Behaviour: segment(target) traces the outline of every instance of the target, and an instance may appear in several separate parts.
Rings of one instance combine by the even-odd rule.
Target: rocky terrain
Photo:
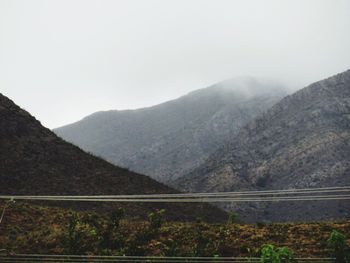
[[[176,179],[187,173],[204,162],[208,156],[226,143],[245,124],[280,100],[287,93],[287,89],[280,84],[249,78],[238,78],[225,81],[204,89],[198,90],[180,98],[153,107],[135,110],[97,112],[77,122],[54,130],[54,132],[64,139],[77,145],[83,149],[102,157],[113,163],[150,176],[159,181],[170,184]]]
[[[16,105],[8,98],[0,94],[0,194],[6,195],[105,195],[155,193],[175,193],[176,191],[143,175],[134,173],[122,168],[117,167],[101,159],[84,152],[77,147],[62,140],[49,130],[45,128],[33,117],[27,112]],[[128,204],[123,205],[129,217],[144,217],[152,211],[158,208],[165,208],[168,212],[170,218],[180,220],[194,219],[198,217],[209,220],[223,220],[227,215],[219,209],[209,205],[175,204]],[[110,211],[122,205],[116,205],[97,203],[86,203],[82,204],[61,202],[58,205],[82,209],[101,211]]]
[[[210,156],[203,165],[180,179],[176,182],[177,188],[189,192],[206,191],[226,191],[248,189],[260,190],[338,186],[350,185],[350,70],[313,84],[283,99],[267,111],[248,124],[226,145]],[[286,202],[266,204],[234,205],[225,208],[237,210],[247,221],[265,220],[280,221],[278,220],[295,221],[347,218],[350,216],[350,201],[316,201],[312,202]]]

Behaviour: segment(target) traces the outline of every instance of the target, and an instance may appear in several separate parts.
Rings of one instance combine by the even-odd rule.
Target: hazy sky
[[[32,1],[0,0],[0,91],[30,112],[46,126],[52,128],[75,121],[97,110],[137,108],[152,105],[175,98],[188,92],[228,78],[244,75],[276,79],[291,86],[300,87],[323,78],[350,68],[350,0],[226,0],[95,0],[55,0]]]

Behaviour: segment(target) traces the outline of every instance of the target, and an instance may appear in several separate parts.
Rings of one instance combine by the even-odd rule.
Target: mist
[[[54,128],[77,120],[95,111],[115,109],[132,109],[154,105],[180,96],[197,89],[203,88],[224,80],[244,76],[272,80],[295,89],[301,88],[309,84],[350,68],[350,36],[348,32],[350,24],[350,0],[292,0],[288,1],[268,0],[263,1],[257,0],[176,0],[121,0],[117,1],[97,0],[24,1],[12,0],[0,0],[0,92],[12,99],[35,116],[47,127]]]

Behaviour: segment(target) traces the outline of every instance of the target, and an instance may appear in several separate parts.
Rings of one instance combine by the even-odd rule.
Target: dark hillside
[[[0,194],[33,195],[90,195],[172,193],[176,191],[145,176],[115,166],[101,159],[86,153],[77,147],[60,139],[52,132],[44,127],[33,117],[27,112],[16,105],[8,98],[0,94]],[[225,217],[225,213],[218,209],[208,205],[194,205],[190,204],[184,205],[167,204],[161,205],[149,204],[126,205],[130,216],[143,216],[156,208],[165,207],[170,217],[176,219],[192,219],[199,217],[210,219],[221,219]],[[111,204],[94,204],[77,205],[79,208],[100,209],[111,209]]]

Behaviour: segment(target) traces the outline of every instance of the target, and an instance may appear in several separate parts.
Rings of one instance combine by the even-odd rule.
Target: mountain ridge
[[[204,161],[206,157],[238,131],[241,126],[276,102],[286,94],[286,90],[278,84],[250,79],[228,80],[190,93],[177,99],[154,106],[135,110],[97,112],[73,124],[53,130],[59,136],[87,150],[105,158],[109,161],[135,171],[144,173],[159,181],[169,184]]]
[[[350,185],[350,143],[350,69],[344,72],[312,84],[286,97],[242,128],[236,137],[225,146],[209,157],[203,165],[175,182],[177,188],[188,192],[205,191],[227,191],[247,189],[252,190],[299,188],[330,186]],[[350,215],[350,207],[341,202],[334,202],[331,210],[325,201],[300,205],[293,203],[283,204],[259,205],[254,208],[241,206],[242,212],[247,215],[247,220],[314,220],[345,217]],[[308,211],[299,217],[287,212],[292,209],[299,212]],[[253,213],[259,214],[253,219]],[[328,215],[323,211],[330,211]]]

